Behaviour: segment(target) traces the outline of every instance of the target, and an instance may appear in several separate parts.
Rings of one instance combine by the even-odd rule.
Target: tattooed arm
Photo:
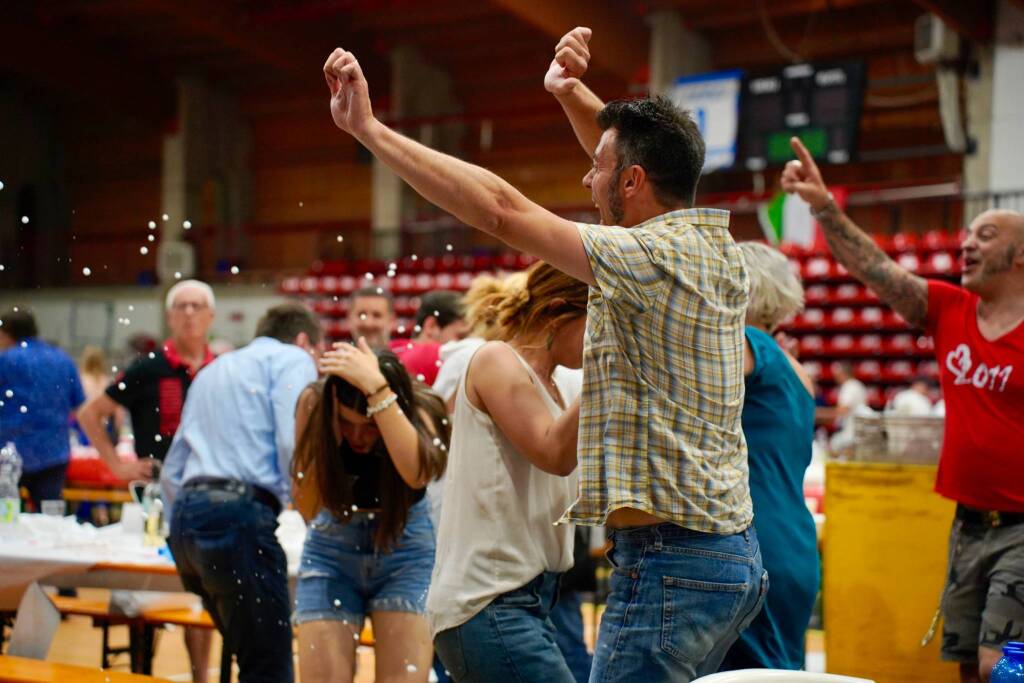
[[[799,160],[788,162],[782,176],[782,187],[787,193],[795,192],[811,206],[834,256],[853,276],[874,291],[881,301],[890,306],[911,325],[920,328],[925,327],[929,289],[925,280],[901,267],[878,247],[872,239],[838,208],[830,196],[814,161],[802,143],[795,136],[790,142]]]

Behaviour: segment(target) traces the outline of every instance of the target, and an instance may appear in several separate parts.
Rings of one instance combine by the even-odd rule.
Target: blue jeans
[[[637,681],[648,683],[688,681],[715,672],[731,644],[759,612],[768,589],[768,578],[762,567],[760,551],[753,528],[734,535],[706,534],[667,524],[617,529],[611,532],[612,547],[607,556],[613,567],[606,610],[601,622],[590,682]]]
[[[588,652],[584,639],[584,630],[581,609],[581,593],[577,591],[562,590],[557,603],[550,613],[549,617],[555,628],[555,640],[577,683],[588,683],[593,656]]]
[[[253,499],[251,492],[191,490],[185,487],[173,505],[168,542],[185,588],[201,597],[227,647],[237,656],[240,683],[289,683],[293,682],[292,641],[286,557],[276,538],[277,518],[272,508]]]
[[[574,683],[573,677],[555,641],[554,627],[548,616],[557,598],[558,573],[545,572],[522,587],[499,596],[469,621],[457,627],[440,632],[434,638],[435,649],[455,683],[532,683],[539,680],[548,683]]]
[[[435,535],[428,511],[428,502],[424,499],[410,507],[402,535],[393,548],[383,551],[377,549],[374,540],[378,524],[372,513],[358,512],[350,514],[348,521],[340,522],[327,510],[322,510],[310,525],[303,549],[296,592],[295,624],[324,620],[343,621],[360,627],[367,612],[394,611],[423,614],[435,556]]]

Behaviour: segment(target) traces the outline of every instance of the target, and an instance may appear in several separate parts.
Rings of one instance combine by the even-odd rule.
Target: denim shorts
[[[389,551],[378,551],[373,543],[378,523],[373,513],[357,512],[345,523],[340,522],[328,511],[322,510],[310,525],[304,546],[299,570],[293,624],[298,625],[309,621],[332,620],[361,625],[366,614],[378,611],[392,611],[424,614],[435,552],[435,532],[429,517],[427,503],[425,498],[411,506],[401,539]]]

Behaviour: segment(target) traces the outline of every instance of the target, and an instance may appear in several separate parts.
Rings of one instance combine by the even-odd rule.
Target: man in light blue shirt
[[[320,352],[321,334],[318,321],[308,308],[291,302],[271,308],[257,324],[256,338],[248,346],[220,357],[198,374],[189,390],[178,429],[164,463],[161,479],[165,502],[170,508],[170,547],[185,589],[199,595],[224,639],[225,647],[237,657],[242,681],[292,682],[293,678],[290,615],[286,557],[275,536],[278,514],[290,498],[290,466],[294,445],[294,412],[299,394],[317,375],[315,358]]]

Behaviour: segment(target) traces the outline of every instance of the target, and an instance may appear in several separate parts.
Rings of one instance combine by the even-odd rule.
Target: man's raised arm
[[[787,162],[781,179],[782,188],[789,193],[796,193],[809,204],[824,233],[827,242],[833,255],[853,276],[871,289],[883,302],[891,307],[913,326],[920,328],[925,327],[929,289],[925,280],[901,267],[882,250],[874,241],[837,207],[827,189],[815,162],[800,140],[794,137],[790,143],[799,160]]]
[[[323,69],[331,95],[331,114],[336,125],[356,138],[379,159],[426,199],[466,223],[496,237],[516,249],[535,255],[571,276],[593,285],[595,279],[580,236],[575,225],[530,201],[511,185],[489,171],[428,148],[386,127],[373,116],[366,80],[354,55],[339,48],[330,55]]]
[[[605,107],[600,98],[585,85],[580,80],[588,68],[590,57],[588,43],[592,34],[591,29],[584,27],[577,27],[562,37],[555,49],[555,55],[544,78],[544,87],[554,95],[564,110],[581,145],[589,157],[593,157],[602,133],[597,121],[597,114]]]

